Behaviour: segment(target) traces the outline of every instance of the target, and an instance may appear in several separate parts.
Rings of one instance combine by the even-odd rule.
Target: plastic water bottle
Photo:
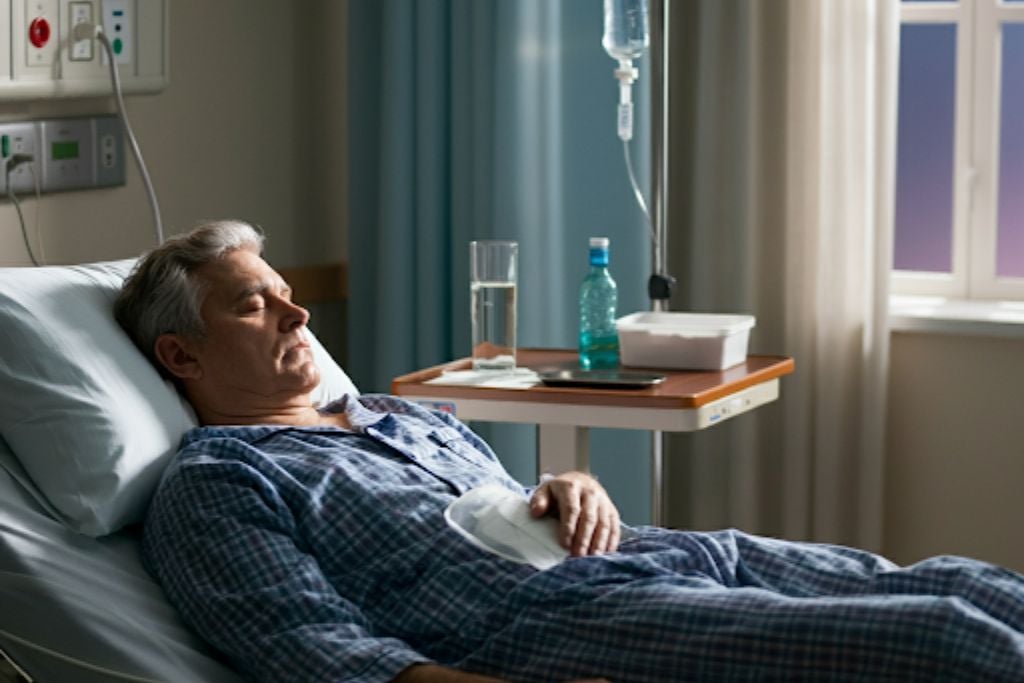
[[[589,254],[590,270],[580,286],[579,297],[580,316],[579,335],[579,365],[585,370],[617,367],[619,362],[618,336],[615,323],[617,304],[617,285],[608,271],[610,239],[603,237],[591,237],[589,244]]]

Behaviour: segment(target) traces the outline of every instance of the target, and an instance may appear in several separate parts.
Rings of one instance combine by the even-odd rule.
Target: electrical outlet
[[[74,27],[83,23],[90,23],[94,22],[92,1],[74,1],[69,4],[69,36],[74,31]],[[94,40],[90,38],[72,42],[69,57],[70,61],[81,62],[92,61],[94,56]]]
[[[96,186],[99,187],[125,185],[125,150],[123,128],[122,123],[117,116],[101,116],[95,118],[96,160]]]
[[[20,194],[35,191],[36,179],[41,180],[40,173],[38,131],[35,123],[13,123],[9,124],[0,124],[0,152],[7,152],[0,160],[0,184],[5,195],[7,191],[7,182],[9,178],[11,190]],[[30,155],[33,160],[21,164],[14,168],[8,174],[7,169],[11,159],[18,154]]]

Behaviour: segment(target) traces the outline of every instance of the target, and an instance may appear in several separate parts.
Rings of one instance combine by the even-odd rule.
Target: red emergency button
[[[51,30],[49,22],[44,17],[37,17],[31,21],[29,28],[29,37],[31,44],[37,48],[42,48],[50,40]]]

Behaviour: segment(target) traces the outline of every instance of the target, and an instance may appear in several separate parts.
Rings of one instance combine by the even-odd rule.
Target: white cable
[[[164,683],[163,681],[137,676],[116,671],[69,656],[33,642],[15,635],[0,628],[0,636],[27,647],[75,666],[98,673],[134,683]]]
[[[23,669],[0,647],[0,656],[9,666],[13,668],[18,677],[19,678],[12,683],[34,683],[34,679]]]
[[[24,244],[33,266],[39,267],[40,265],[33,252],[28,236],[23,214],[20,203],[16,195],[12,192],[8,185],[8,190],[7,194],[8,198],[14,205],[20,222]]]
[[[156,194],[132,128],[127,115],[123,99],[118,69],[116,65],[116,58],[109,40],[100,26],[95,26],[90,29],[94,32],[94,37],[102,44],[107,54],[118,112],[128,137],[131,149],[140,171],[150,203],[153,215],[157,240],[157,245],[162,244],[164,240],[162,222]],[[89,25],[83,23],[76,26],[75,41],[81,33],[78,27],[85,27]]]
[[[28,234],[21,206],[17,197],[11,188],[11,171],[21,165],[32,161],[32,155],[16,154],[9,157],[4,165],[5,171],[5,183],[7,196],[14,206],[18,216],[25,247],[33,266],[38,267],[40,264],[35,257]]]
[[[643,213],[648,226],[652,243],[656,245],[657,241],[656,236],[647,205],[642,192],[637,181],[633,167],[628,141],[624,140],[623,145],[625,161],[630,181],[637,201]]]
[[[39,251],[39,259],[42,265],[47,265],[44,242],[42,238],[39,221],[40,217],[41,193],[41,185],[39,176],[35,171],[34,165],[29,165],[29,171],[32,176],[35,189],[36,201],[35,209],[34,226],[33,230],[36,236],[37,244]]]

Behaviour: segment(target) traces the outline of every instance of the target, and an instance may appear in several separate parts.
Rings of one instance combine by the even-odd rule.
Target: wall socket
[[[9,182],[11,191],[21,194],[27,192],[34,191],[36,178],[40,177],[41,169],[39,162],[38,128],[34,122],[23,122],[19,123],[0,124],[0,177],[0,188],[6,196]],[[8,171],[14,155],[31,155],[32,160],[18,165]]]
[[[24,122],[0,123],[0,190],[6,197],[8,177],[11,190],[18,194],[35,193],[37,180],[42,193],[114,186],[125,184],[125,160],[123,130],[117,115],[97,115],[99,116],[43,120]],[[8,173],[8,167],[17,154],[32,155],[32,160],[16,166]]]

